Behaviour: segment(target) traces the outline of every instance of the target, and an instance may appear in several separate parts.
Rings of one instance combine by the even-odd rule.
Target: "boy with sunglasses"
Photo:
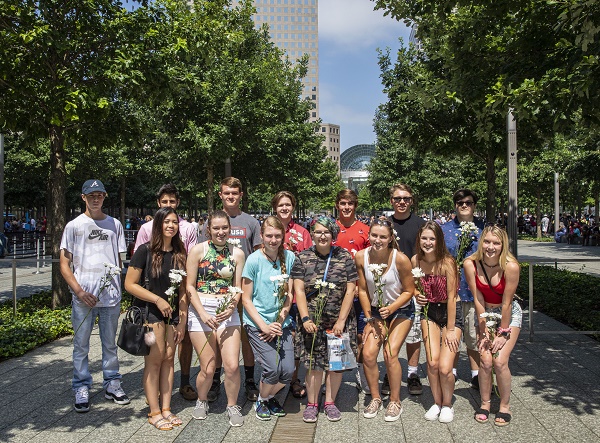
[[[477,250],[479,237],[483,227],[483,222],[474,216],[478,196],[474,191],[467,189],[460,189],[454,193],[453,198],[456,213],[456,217],[442,225],[446,245],[450,253],[457,259],[461,222],[473,222],[477,228],[476,238],[470,244],[463,258],[472,255]],[[471,368],[471,386],[475,389],[479,389],[478,375],[479,367],[479,354],[477,346],[475,312],[474,299],[466,281],[464,269],[460,268],[460,286],[458,292],[464,319],[464,328],[463,337],[466,346]],[[453,371],[456,378],[456,368],[458,360],[458,352],[457,354]]]
[[[389,190],[390,194],[390,202],[394,210],[394,214],[388,219],[392,224],[400,250],[409,258],[413,256],[416,252],[415,246],[419,228],[426,223],[422,218],[412,213],[411,208],[414,202],[414,197],[412,189],[406,184],[399,183],[391,186]],[[418,368],[422,338],[420,323],[420,309],[416,309],[413,325],[406,339],[406,347],[408,363],[408,368],[407,383],[410,395],[420,395],[423,391],[421,382],[418,373]],[[389,394],[389,383],[386,376],[381,391],[384,394]]]

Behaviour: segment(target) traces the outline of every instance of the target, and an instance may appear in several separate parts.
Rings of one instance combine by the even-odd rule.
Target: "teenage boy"
[[[394,213],[390,218],[394,228],[400,249],[407,257],[411,258],[416,252],[415,247],[417,234],[419,229],[425,222],[422,218],[415,215],[411,212],[411,208],[414,202],[414,197],[412,189],[407,184],[395,184],[389,189],[390,197],[390,203],[394,209]],[[418,368],[422,338],[420,320],[420,306],[415,303],[415,318],[410,332],[406,339],[406,347],[408,363],[408,367],[407,382],[409,394],[414,395],[421,395],[423,390],[421,381],[418,375]],[[386,376],[381,391],[384,394],[389,394],[389,383]]]
[[[75,393],[74,411],[81,413],[89,412],[89,389],[92,385],[92,377],[89,371],[88,355],[91,332],[97,318],[102,349],[103,386],[105,393],[105,398],[121,405],[129,404],[130,400],[121,387],[121,377],[115,339],[120,313],[121,291],[120,275],[121,264],[120,253],[126,252],[126,247],[123,226],[119,221],[101,212],[103,203],[107,195],[104,185],[100,180],[92,179],[85,182],[82,187],[82,198],[86,206],[85,212],[67,224],[63,233],[60,248],[60,271],[72,293],[72,323],[75,334],[73,340],[73,373],[72,386]],[[105,264],[111,265],[116,272]]]
[[[193,352],[193,347],[187,329],[185,335],[178,347],[178,356],[180,364],[180,383],[179,392],[187,401],[193,401],[197,399],[197,394],[194,389],[190,384],[190,374]],[[165,184],[159,190],[156,195],[157,203],[158,208],[170,208],[177,209],[180,203],[180,197],[176,186],[172,184]],[[179,216],[179,229],[181,238],[188,253],[197,242],[197,231],[191,223]],[[151,240],[153,221],[152,220],[143,224],[138,232],[134,248],[135,253],[139,246],[148,242]]]
[[[260,224],[255,218],[239,209],[243,194],[241,181],[234,177],[226,177],[221,182],[219,195],[221,199],[224,211],[228,214],[231,224],[230,239],[240,239],[240,246],[246,258],[263,243],[260,236]],[[254,355],[244,328],[241,328],[242,355],[244,362],[245,381],[244,385],[246,394],[249,401],[257,401],[259,392],[254,380]],[[220,390],[221,362],[217,360],[217,368],[215,372],[212,385],[208,393],[208,401],[211,402],[216,400]],[[200,242],[208,240],[206,236],[206,221],[201,232]],[[242,304],[239,302],[238,308],[242,316]]]
[[[458,250],[461,222],[473,222],[477,228],[476,239],[472,241],[463,258],[471,255],[477,250],[479,237],[483,227],[483,222],[474,216],[478,197],[475,192],[468,189],[460,189],[453,194],[453,200],[455,207],[456,217],[441,226],[444,236],[446,245],[450,253],[456,258]],[[461,267],[460,284],[458,292],[464,320],[463,338],[466,346],[471,368],[471,384],[474,389],[479,389],[478,377],[479,363],[479,353],[477,347],[477,324],[474,303],[474,298],[465,279],[464,269]],[[458,352],[454,364],[453,372],[456,378],[456,369],[458,361]]]
[[[356,211],[358,204],[358,196],[355,191],[348,189],[343,189],[337,193],[335,206],[338,212],[338,218],[336,222],[339,228],[339,233],[336,240],[331,243],[344,248],[354,257],[357,251],[364,249],[370,246],[369,237],[369,226],[356,219]],[[357,341],[358,345],[357,352],[357,370],[356,375],[357,389],[361,390],[366,394],[370,394],[363,368],[362,359],[362,335],[365,325],[363,312],[358,297],[358,285],[357,285],[354,303],[354,309],[357,320]]]

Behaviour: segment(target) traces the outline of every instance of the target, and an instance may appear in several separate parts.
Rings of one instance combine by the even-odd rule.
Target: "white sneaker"
[[[443,406],[439,415],[439,422],[444,423],[449,423],[453,421],[454,415],[454,411],[453,407],[451,407]]]
[[[241,409],[239,405],[234,405],[232,406],[227,406],[227,412],[229,419],[229,424],[234,427],[239,427],[243,425],[244,423],[244,419],[241,413]]]
[[[358,390],[363,392],[364,394],[369,395],[371,394],[364,371],[364,366],[360,363],[356,372],[356,386]]]
[[[436,403],[434,405],[430,407],[430,409],[426,412],[424,416],[426,420],[430,421],[434,421],[437,420],[440,414],[441,410],[440,405],[439,407]]]
[[[126,405],[130,403],[130,400],[122,388],[120,379],[115,379],[111,380],[105,391],[105,398],[113,401],[117,404],[122,405]]]
[[[192,413],[192,417],[197,420],[202,420],[206,419],[209,408],[208,402],[206,401],[197,400],[196,405]]]
[[[79,386],[75,391],[75,400],[74,407],[75,411],[79,413],[83,413],[88,412],[90,408],[89,405],[89,394],[87,386]]]

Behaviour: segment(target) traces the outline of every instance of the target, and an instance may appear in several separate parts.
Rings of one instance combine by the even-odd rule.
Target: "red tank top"
[[[483,296],[486,303],[493,304],[501,304],[504,291],[505,287],[505,277],[503,273],[501,278],[499,282],[496,286],[492,287],[486,283],[481,283],[477,270],[477,266],[475,261],[472,261],[475,268],[476,278],[476,286],[477,290],[481,292]]]

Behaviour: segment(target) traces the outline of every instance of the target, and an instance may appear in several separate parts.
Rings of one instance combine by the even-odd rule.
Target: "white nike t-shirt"
[[[112,276],[110,285],[99,294],[103,278],[106,274],[108,269],[104,264],[107,263],[119,267],[119,252],[126,252],[126,246],[123,227],[120,221],[109,216],[102,220],[94,220],[83,213],[66,225],[62,238],[60,248],[65,250],[72,254],[74,276],[83,289],[99,297],[96,307],[112,307],[120,303],[121,297],[121,274]],[[73,294],[73,303],[83,307],[85,305]]]

